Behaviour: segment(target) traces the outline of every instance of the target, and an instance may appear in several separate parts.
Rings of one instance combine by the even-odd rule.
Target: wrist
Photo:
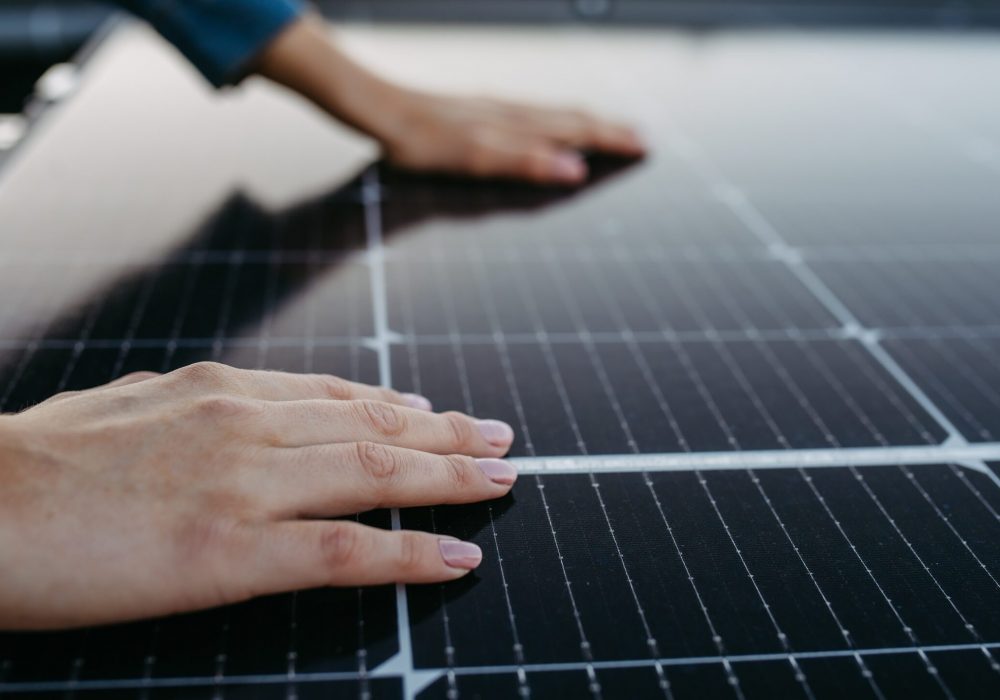
[[[320,18],[308,16],[294,23],[273,41],[259,58],[256,69],[260,74],[297,92],[339,120],[383,142],[396,132],[398,119],[392,114],[405,100],[406,91],[383,79],[351,59],[339,48],[331,37],[329,26]]]
[[[349,61],[335,69],[336,76],[331,76],[329,94],[321,106],[332,115],[382,143],[392,140],[398,132],[402,109],[406,102],[406,91]]]

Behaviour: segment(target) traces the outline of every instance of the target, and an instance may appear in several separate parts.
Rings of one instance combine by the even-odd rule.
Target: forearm
[[[252,67],[255,72],[300,94],[331,115],[355,128],[380,140],[386,139],[398,114],[394,106],[399,103],[403,92],[400,88],[381,78],[354,61],[336,45],[325,22],[321,18],[307,15],[290,24],[260,53]]]

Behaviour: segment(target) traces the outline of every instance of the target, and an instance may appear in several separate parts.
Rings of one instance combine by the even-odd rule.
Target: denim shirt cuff
[[[304,7],[300,0],[125,0],[124,5],[148,21],[186,56],[212,84],[218,87],[238,83],[246,74],[253,60],[285,27],[302,14]]]

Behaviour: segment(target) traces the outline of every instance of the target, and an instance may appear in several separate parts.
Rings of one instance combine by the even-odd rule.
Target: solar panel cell
[[[546,339],[506,344],[500,347],[442,342],[398,346],[393,349],[394,380],[399,389],[425,391],[438,407],[467,410],[465,396],[454,388],[469,387],[474,412],[497,415],[519,425],[523,414],[526,433],[514,446],[513,454],[549,455],[648,452],[707,451],[939,443],[945,434],[857,343],[851,341],[679,342],[660,341],[556,342]],[[487,376],[494,382],[515,382],[520,406],[513,404],[511,386],[502,392],[478,386],[476,378]],[[505,362],[510,366],[510,378],[502,370]]]

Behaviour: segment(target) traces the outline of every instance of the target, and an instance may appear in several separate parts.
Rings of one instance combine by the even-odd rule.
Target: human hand
[[[543,184],[579,184],[587,178],[587,166],[580,151],[596,151],[626,157],[640,157],[645,149],[632,128],[577,110],[547,108],[494,99],[444,96],[396,88],[383,98],[386,106],[376,113],[371,129],[381,142],[390,161],[404,168],[485,177],[518,179]]]
[[[428,533],[378,530],[350,521],[319,520],[375,508],[473,502],[506,495],[517,475],[513,466],[501,460],[514,438],[510,426],[496,421],[479,421],[458,413],[434,414],[425,399],[326,376],[242,370],[201,362],[162,376],[149,373],[132,374],[97,389],[60,394],[20,414],[0,416],[0,628],[55,628],[103,623],[205,608],[267,594],[308,587],[431,582],[457,579],[479,564],[481,553],[475,545]]]
[[[465,175],[519,179],[542,184],[576,185],[584,181],[588,172],[580,151],[595,151],[627,157],[640,157],[646,149],[632,128],[577,110],[548,108],[486,98],[442,96],[401,87],[383,79],[351,60],[331,38],[328,26],[319,18],[307,17],[293,23],[264,50],[253,67],[255,71],[305,96],[330,114],[380,141],[389,160],[408,169]]]

